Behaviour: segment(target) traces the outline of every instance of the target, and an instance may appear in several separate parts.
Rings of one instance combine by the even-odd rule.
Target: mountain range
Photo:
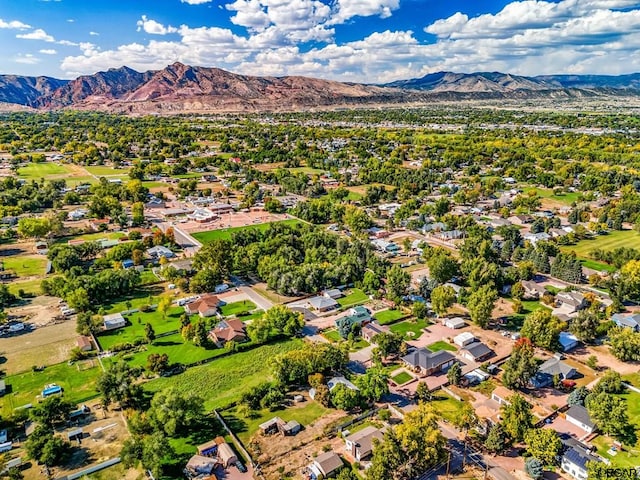
[[[473,99],[586,97],[620,95],[640,96],[640,74],[614,76],[598,75],[554,75],[527,77],[496,72],[462,73],[442,72],[429,74],[424,77],[378,85],[347,83],[298,76],[276,77],[263,77],[240,75],[216,68],[196,67],[175,63],[161,70],[138,72],[126,66],[70,80],[62,80],[49,77],[29,77],[13,75],[0,75],[0,109],[31,108],[41,110],[64,109],[97,110],[127,113],[233,112],[279,111],[341,106],[421,103],[438,100]]]

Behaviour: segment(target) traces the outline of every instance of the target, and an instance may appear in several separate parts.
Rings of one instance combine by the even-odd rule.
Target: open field
[[[291,420],[297,420],[303,427],[308,426],[316,420],[330,412],[331,410],[312,400],[306,398],[306,401],[299,403],[287,408],[274,410],[264,409],[256,411],[254,416],[248,418],[238,415],[235,408],[220,413],[233,431],[241,440],[245,444],[249,443],[250,438],[258,432],[260,424],[276,416],[287,422]]]
[[[38,179],[42,178],[51,179],[59,179],[69,177],[73,170],[64,165],[50,162],[46,162],[44,163],[30,163],[27,165],[18,169],[17,173],[20,178],[29,179]]]
[[[415,340],[419,338],[422,334],[425,328],[431,324],[428,321],[415,319],[416,320],[407,320],[399,323],[395,323],[389,327],[392,332],[402,334],[405,340]]]
[[[195,233],[191,234],[194,238],[202,243],[209,243],[215,240],[220,239],[231,240],[234,233],[244,230],[253,230],[266,231],[272,223],[264,223],[260,224],[219,229]],[[279,223],[289,225],[294,225],[302,222],[293,218],[289,220],[283,220],[275,223]]]
[[[633,230],[624,230],[620,231],[612,231],[605,235],[598,235],[591,239],[583,240],[574,245],[560,247],[562,251],[569,252],[573,251],[579,257],[590,259],[590,253],[594,250],[598,249],[607,250],[613,250],[620,247],[635,248],[640,248],[640,233]]]
[[[537,187],[530,187],[526,185],[521,186],[524,193],[528,194],[531,192],[536,192],[538,196],[542,199],[544,204],[544,200],[549,200],[548,205],[559,204],[568,206],[577,201],[580,195],[580,192],[573,192],[563,193],[559,195],[554,195],[553,189]]]
[[[392,323],[407,315],[400,310],[388,309],[375,313],[373,317],[379,324],[383,325],[387,325]]]
[[[302,340],[295,339],[267,345],[219,359],[205,365],[189,369],[180,375],[155,379],[145,384],[145,391],[154,392],[173,387],[180,391],[189,391],[198,392],[205,400],[205,408],[209,410],[225,406],[239,399],[242,393],[270,378],[270,359],[277,355],[300,347],[304,344]]]
[[[20,290],[23,290],[25,293],[38,294],[41,292],[41,288],[40,288],[42,280],[38,278],[24,281],[13,281],[8,284],[9,291],[12,293],[17,295]]]
[[[66,361],[69,357],[71,351],[76,345],[75,321],[69,320],[58,324],[37,328],[33,331],[16,336],[0,338],[0,355],[7,360],[0,367],[5,373],[9,375],[30,370],[32,366],[51,365]]]
[[[20,277],[43,276],[45,273],[45,269],[47,262],[47,257],[40,255],[18,255],[14,256],[0,256],[0,262],[2,262],[4,269],[14,271],[17,276]]]
[[[92,166],[87,166],[83,168],[90,174],[98,177],[103,176],[107,177],[109,176],[126,177],[128,174],[129,168],[121,168],[117,169],[113,167],[101,165],[96,165]]]
[[[161,286],[149,286],[137,289],[128,297],[122,297],[106,302],[101,305],[107,314],[116,313],[131,309],[136,309],[143,305],[153,305],[158,303],[161,297],[168,295]],[[131,306],[127,305],[128,302]]]
[[[53,243],[57,244],[60,243],[67,244],[70,240],[77,241],[81,240],[87,242],[97,241],[105,239],[110,240],[118,240],[127,236],[124,232],[97,232],[95,233],[91,233],[68,237],[60,237],[55,239]]]
[[[354,306],[362,304],[368,301],[369,297],[361,290],[354,287],[348,294],[343,297],[336,300],[340,306],[340,307],[345,308]]]
[[[255,310],[257,307],[252,301],[248,300],[242,300],[240,301],[234,302],[224,305],[220,307],[220,313],[224,316],[232,316],[237,315],[241,313]]]
[[[130,323],[126,326],[119,329],[100,333],[96,338],[104,350],[108,350],[116,344],[127,343],[131,343],[138,339],[145,337],[145,328],[147,323],[151,324],[156,334],[157,335],[173,331],[180,330],[180,316],[184,313],[184,309],[178,306],[169,308],[164,319],[161,312],[157,311],[143,312],[132,313],[123,317]]]
[[[30,371],[5,377],[5,382],[7,386],[7,394],[0,399],[1,412],[4,417],[9,416],[15,408],[31,403],[35,403],[45,384],[56,383],[64,389],[64,398],[74,403],[82,403],[94,398],[98,395],[96,388],[96,380],[102,371],[96,361],[87,361],[88,363],[82,362],[70,365],[66,362],[49,366],[38,372]]]

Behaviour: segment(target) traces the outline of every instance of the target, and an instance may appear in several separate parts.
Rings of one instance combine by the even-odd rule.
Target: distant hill
[[[64,108],[130,113],[223,112],[248,112],[294,110],[329,107],[341,107],[429,102],[434,100],[552,98],[615,95],[640,95],[640,74],[615,76],[597,75],[555,75],[528,77],[495,72],[463,73],[442,72],[429,74],[420,78],[398,81],[383,85],[371,85],[339,82],[299,76],[267,77],[240,75],[216,68],[198,67],[175,63],[161,70],[138,72],[125,66],[91,75],[85,75],[69,81],[46,77],[25,77],[13,75],[0,75],[0,111],[17,110],[26,107],[47,110]]]

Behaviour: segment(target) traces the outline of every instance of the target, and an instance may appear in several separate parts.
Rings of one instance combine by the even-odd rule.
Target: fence
[[[83,470],[63,477],[59,477],[58,480],[76,480],[96,472],[120,463],[121,461],[120,456],[115,458],[111,459]]]

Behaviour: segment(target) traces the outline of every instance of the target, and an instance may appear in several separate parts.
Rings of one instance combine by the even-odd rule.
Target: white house
[[[587,480],[588,476],[587,467],[587,463],[591,461],[600,461],[599,457],[593,455],[585,449],[578,446],[574,446],[563,455],[561,462],[561,469],[576,480]]]
[[[455,345],[459,345],[457,346],[463,347],[474,342],[477,338],[470,332],[464,332],[454,337],[453,341]]]
[[[566,420],[584,430],[586,434],[590,434],[595,430],[596,426],[591,419],[587,409],[581,405],[572,405],[566,412]]]
[[[127,324],[121,313],[113,313],[115,314],[104,315],[103,320],[104,330],[113,330],[124,327]]]

